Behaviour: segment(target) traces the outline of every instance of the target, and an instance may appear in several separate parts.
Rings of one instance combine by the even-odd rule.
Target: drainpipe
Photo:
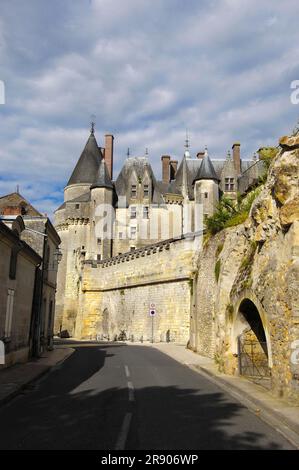
[[[39,290],[38,294],[37,311],[34,319],[33,330],[33,335],[32,356],[39,357],[41,352],[40,335],[41,330],[42,308],[43,291],[44,277],[45,268],[44,264],[45,256],[45,251],[47,240],[48,234],[31,229],[26,228],[24,229],[38,234],[44,237],[43,242],[42,258],[41,269],[41,274],[40,283]]]

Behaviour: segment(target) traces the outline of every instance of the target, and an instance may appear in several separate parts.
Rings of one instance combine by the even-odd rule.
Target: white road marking
[[[130,425],[132,417],[132,412],[131,414],[130,412],[125,415],[123,423],[115,446],[115,450],[124,450],[130,427]]]
[[[129,400],[130,402],[134,401],[134,387],[132,383],[132,382],[129,381],[127,384],[128,385],[129,393]]]
[[[130,373],[129,368],[126,364],[125,367],[125,373],[128,378],[130,377]]]

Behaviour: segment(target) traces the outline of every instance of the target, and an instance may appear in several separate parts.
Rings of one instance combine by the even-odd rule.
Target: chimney
[[[233,158],[235,169],[238,175],[242,174],[241,173],[241,167],[240,148],[240,144],[241,143],[237,142],[233,144],[232,148],[233,154]]]
[[[104,157],[111,180],[113,179],[113,150],[114,136],[110,134],[106,134],[105,137],[105,148]]]
[[[197,159],[203,159],[205,155],[205,152],[203,151],[201,151],[197,153]]]
[[[175,179],[176,177],[178,162],[177,160],[170,160],[170,181]]]
[[[162,165],[162,179],[163,183],[169,183],[170,179],[170,156],[167,156],[165,155],[161,157]]]

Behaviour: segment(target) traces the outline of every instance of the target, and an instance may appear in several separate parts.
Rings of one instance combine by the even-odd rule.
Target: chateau
[[[183,244],[177,243],[188,234],[198,233],[202,227],[201,219],[213,215],[221,194],[235,200],[239,191],[243,193],[255,182],[263,171],[263,162],[259,162],[255,157],[251,160],[242,160],[240,154],[240,143],[235,143],[232,148],[232,157],[229,152],[225,159],[211,160],[207,150],[197,153],[196,158],[191,157],[187,138],[183,157],[180,163],[166,155],[162,155],[162,181],[155,177],[148,156],[126,158],[118,177],[113,182],[113,158],[114,136],[105,135],[105,147],[99,147],[92,128],[88,140],[64,190],[64,203],[55,211],[55,225],[62,241],[61,248],[63,255],[59,268],[56,307],[56,332],[66,330],[66,335],[116,337],[124,330],[127,335],[149,339],[146,313],[149,304],[146,300],[139,314],[145,316],[138,327],[127,324],[131,315],[119,322],[126,309],[123,304],[120,312],[115,308],[115,318],[112,322],[111,306],[106,308],[105,314],[109,319],[102,320],[103,310],[96,319],[97,330],[83,332],[78,306],[83,290],[84,279],[90,266],[97,267],[107,266],[108,261],[135,259],[133,270],[136,276],[142,266],[141,280],[149,269],[147,265],[143,266],[139,255],[144,249],[148,254],[158,243],[160,251],[166,243],[174,247],[174,254],[169,261],[173,264],[168,274],[171,279],[178,280],[177,268]],[[170,308],[165,328],[158,333],[159,338],[165,337],[177,322],[175,337],[188,342],[189,325],[182,334],[179,317],[174,316]],[[183,269],[191,269],[192,256],[196,251],[195,243],[189,243],[188,251],[190,255]],[[186,310],[185,324],[189,324],[189,311],[182,296],[182,311]],[[109,276],[101,273],[99,279],[109,286]],[[156,302],[158,286],[155,286],[156,293],[150,296],[152,302]],[[111,207],[114,216],[105,218]],[[162,253],[156,266],[161,267]],[[131,313],[137,309],[127,304]],[[181,309],[176,299],[176,309]],[[170,256],[168,252],[164,263]],[[86,310],[84,317],[89,318]],[[97,221],[106,220],[102,224]],[[114,268],[115,280],[117,272]]]

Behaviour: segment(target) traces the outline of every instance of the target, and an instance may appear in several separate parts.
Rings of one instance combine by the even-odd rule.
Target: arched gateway
[[[244,297],[238,302],[232,330],[232,342],[233,352],[238,355],[238,366],[240,375],[256,378],[265,378],[270,377],[270,372],[272,365],[272,359],[270,339],[268,332],[268,326],[266,316],[264,310],[257,300],[248,297]]]

